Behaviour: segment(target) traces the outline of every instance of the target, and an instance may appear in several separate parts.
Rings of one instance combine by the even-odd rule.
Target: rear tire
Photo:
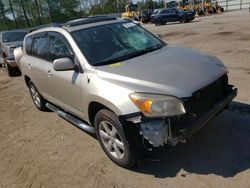
[[[103,109],[98,112],[95,117],[95,125],[97,137],[102,148],[106,154],[113,162],[122,167],[126,168],[130,168],[134,166],[136,161],[136,158],[133,152],[125,135],[122,124],[121,123],[117,116],[112,112],[106,109]]]
[[[47,107],[45,105],[47,101],[41,96],[35,86],[31,80],[29,82],[29,89],[32,99],[34,103],[38,110],[39,109],[41,111],[48,111]]]
[[[186,18],[185,17],[181,17],[180,22],[181,23],[185,23],[186,22]]]

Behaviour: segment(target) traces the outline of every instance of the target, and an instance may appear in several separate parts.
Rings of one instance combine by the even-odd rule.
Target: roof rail
[[[58,23],[52,23],[48,24],[40,25],[36,27],[34,27],[29,29],[29,33],[30,33],[36,30],[49,27],[62,27],[62,25]]]
[[[82,18],[69,21],[63,24],[63,26],[67,27],[71,27],[81,25],[93,23],[98,22],[113,20],[115,20],[118,18],[107,16],[103,16],[99,15],[101,16],[94,16],[84,17]]]

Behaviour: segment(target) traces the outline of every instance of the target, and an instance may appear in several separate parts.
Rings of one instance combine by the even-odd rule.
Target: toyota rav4
[[[184,142],[192,135],[223,110],[224,110],[237,94],[237,89],[228,84],[227,69],[218,58],[191,49],[172,46],[167,44],[151,33],[132,21],[107,17],[89,17],[71,21],[61,25],[39,29],[30,33],[25,37],[22,55],[20,59],[20,65],[24,78],[36,107],[40,110],[51,110],[57,112],[62,117],[75,125],[88,132],[96,135],[103,150],[112,161],[123,167],[132,167],[142,156],[143,151],[151,150],[157,147],[168,145],[174,146],[180,142]]]

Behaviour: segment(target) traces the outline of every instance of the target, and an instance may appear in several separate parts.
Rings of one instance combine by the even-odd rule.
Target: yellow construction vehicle
[[[180,0],[178,1],[174,1],[166,2],[166,8],[179,8],[181,10],[191,10],[192,8],[189,0]]]
[[[171,1],[166,3],[166,7],[168,8],[172,8],[174,7],[178,8],[182,10],[194,10],[196,13],[196,15],[208,15],[214,13],[223,12],[224,10],[223,8],[219,6],[217,0],[180,0],[178,1]]]
[[[174,8],[179,7],[179,2],[177,1],[169,1],[171,2],[166,2],[166,8]]]
[[[181,10],[191,10],[192,9],[191,2],[192,1],[186,0],[183,0],[179,1],[180,6],[179,4],[179,6]]]
[[[217,0],[205,0],[207,4],[208,2],[211,8],[211,11],[214,13],[222,12],[225,10],[220,6],[219,5]]]
[[[220,5],[219,7],[217,0],[194,0],[194,6],[195,8],[193,9],[197,11],[199,15],[207,15],[215,13],[223,12],[224,10]]]
[[[138,21],[139,21],[139,13],[138,4],[136,4],[130,3],[130,4],[125,6],[125,11],[127,12],[122,13],[122,18],[126,18],[131,19]]]

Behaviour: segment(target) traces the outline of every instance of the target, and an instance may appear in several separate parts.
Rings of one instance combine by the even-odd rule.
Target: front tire
[[[98,112],[95,117],[95,124],[97,137],[102,148],[107,155],[113,162],[122,167],[127,168],[134,166],[136,160],[134,155],[129,145],[126,137],[121,123],[116,115],[112,112],[108,110],[104,109]]]
[[[45,105],[47,101],[41,96],[35,86],[32,81],[29,81],[29,89],[32,99],[34,103],[38,110],[39,109],[41,111],[48,111],[47,107]]]

